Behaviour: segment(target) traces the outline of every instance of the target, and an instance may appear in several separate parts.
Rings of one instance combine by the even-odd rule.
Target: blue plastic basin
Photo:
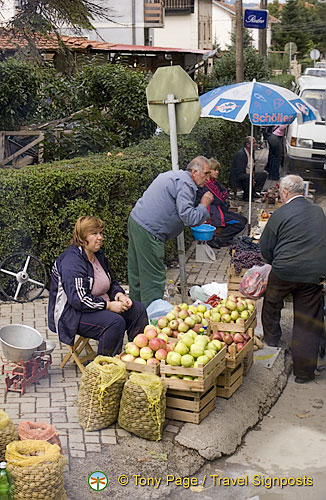
[[[191,227],[192,233],[195,240],[202,241],[208,241],[212,239],[216,227],[209,224],[202,224],[202,225],[195,227]]]

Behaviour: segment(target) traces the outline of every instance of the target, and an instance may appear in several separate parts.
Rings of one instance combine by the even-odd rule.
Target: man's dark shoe
[[[253,192],[252,195],[253,198],[261,198],[261,195],[256,192]]]
[[[208,246],[210,246],[212,248],[219,249],[220,247],[219,243],[214,239],[211,240],[207,242]]]
[[[306,378],[302,377],[295,377],[295,383],[302,384],[312,381],[315,379],[315,376],[313,376],[311,377]]]

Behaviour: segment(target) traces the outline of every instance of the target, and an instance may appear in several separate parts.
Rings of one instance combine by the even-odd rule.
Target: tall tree
[[[282,6],[281,17],[281,22],[273,26],[273,44],[277,49],[282,50],[287,42],[295,42],[297,46],[300,55],[302,56],[308,52],[312,45],[315,34],[317,33],[321,35],[321,38],[325,33],[325,22],[318,18],[316,5],[312,3],[307,3],[302,0],[289,0]]]
[[[102,19],[109,19],[109,15],[104,0],[97,1],[85,0],[21,0],[20,5],[15,16],[7,22],[9,27],[22,33],[32,35],[35,33],[48,33],[52,32],[59,33],[60,27],[64,26],[76,32],[80,32],[82,29],[93,30],[94,28],[92,24],[95,18]],[[4,4],[4,0],[0,0],[0,6]]]

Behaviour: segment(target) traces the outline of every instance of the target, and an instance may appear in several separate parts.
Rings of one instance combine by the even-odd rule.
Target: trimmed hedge
[[[55,259],[69,243],[75,222],[80,215],[99,215],[106,223],[105,236],[103,246],[118,279],[125,280],[127,275],[127,219],[132,208],[139,197],[158,174],[171,168],[169,137],[162,135],[147,140],[109,156],[101,154],[57,162],[40,166],[32,166],[19,170],[0,170],[0,226],[3,234],[0,243],[0,258],[2,259],[17,251],[26,251],[39,257],[49,271]],[[199,154],[218,157],[222,164],[222,180],[225,181],[233,156],[242,143],[244,137],[248,132],[248,123],[238,124],[211,119],[201,119],[190,136],[179,136],[179,167],[184,168],[192,158]],[[168,243],[167,248],[168,260],[176,256],[175,243]]]

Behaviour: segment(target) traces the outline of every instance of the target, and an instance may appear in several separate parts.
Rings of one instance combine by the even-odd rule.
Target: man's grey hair
[[[300,176],[294,175],[288,175],[284,177],[283,177],[280,182],[280,191],[283,191],[285,188],[291,194],[304,194],[305,189],[303,180]]]
[[[195,170],[199,172],[201,172],[205,166],[209,165],[209,161],[206,157],[202,156],[197,156],[188,164],[186,170],[190,172],[194,171]]]

